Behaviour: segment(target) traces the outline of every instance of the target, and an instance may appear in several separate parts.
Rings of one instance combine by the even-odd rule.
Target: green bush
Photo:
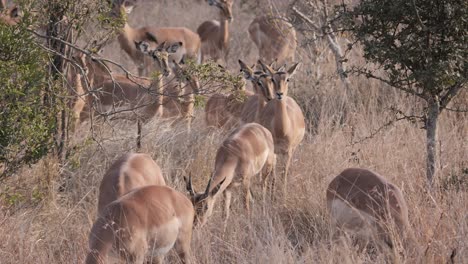
[[[46,53],[37,46],[35,38],[26,29],[24,24],[13,27],[0,23],[0,156],[0,163],[3,163],[5,170],[0,174],[0,178],[20,167],[21,165],[34,163],[48,152],[53,145],[52,140],[56,125],[56,115],[60,109],[59,104],[53,102],[59,93],[47,77],[48,66],[48,58]]]

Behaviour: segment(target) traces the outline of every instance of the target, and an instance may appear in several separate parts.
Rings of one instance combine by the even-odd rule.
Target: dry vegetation
[[[305,112],[308,133],[292,160],[288,197],[284,203],[267,203],[266,215],[262,213],[260,201],[260,187],[254,185],[254,203],[252,219],[247,219],[242,204],[233,200],[232,213],[226,233],[222,235],[222,206],[217,202],[214,215],[202,229],[195,229],[192,244],[194,263],[387,263],[393,254],[392,262],[411,263],[449,263],[452,253],[455,264],[468,260],[468,119],[466,114],[445,111],[440,120],[440,160],[437,184],[432,193],[427,193],[425,187],[425,136],[420,124],[401,121],[387,127],[368,139],[376,130],[394,117],[389,108],[395,106],[408,112],[424,107],[419,100],[389,89],[382,89],[382,84],[355,77],[351,78],[351,90],[347,94],[335,73],[334,59],[323,42],[323,54],[317,59],[311,60],[307,49],[299,49],[297,57],[304,63],[289,88]],[[1,185],[0,246],[0,263],[82,263],[87,253],[88,234],[96,215],[98,188],[100,180],[108,166],[121,154],[135,149],[136,135],[136,123],[121,121],[109,121],[95,124],[92,131],[88,122],[79,131],[78,145],[72,152],[65,167],[59,168],[54,160],[46,158],[36,165],[25,169]],[[410,221],[416,237],[419,252],[413,252],[407,248],[398,253],[376,254],[359,253],[348,243],[339,243],[331,238],[329,227],[329,220],[325,206],[325,191],[330,179],[347,167],[369,168],[385,176],[402,189],[410,209]],[[168,185],[185,192],[183,177],[192,172],[196,189],[203,189],[213,168],[215,151],[226,134],[205,127],[203,109],[197,109],[191,133],[187,134],[183,126],[171,126],[170,122],[156,120],[144,126],[143,151],[151,154],[162,168]],[[217,17],[217,12],[202,2],[177,0],[177,1],[146,2],[135,10],[130,19],[131,25],[144,24],[167,26],[186,26],[194,30],[206,18]],[[248,37],[246,29],[255,12],[239,6],[239,0],[234,7],[229,68],[237,72],[237,56],[250,62],[255,60],[257,52]],[[105,55],[134,70],[132,63],[114,42],[105,51]],[[467,105],[468,95],[466,89],[458,98],[457,103]],[[165,259],[176,263],[176,255],[172,254]],[[359,63],[359,54],[354,54],[355,60]]]

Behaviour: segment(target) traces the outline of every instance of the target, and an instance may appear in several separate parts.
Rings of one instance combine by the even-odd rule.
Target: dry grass
[[[262,213],[260,201],[256,198],[252,219],[246,219],[244,210],[235,198],[229,225],[225,234],[221,232],[221,207],[218,202],[214,215],[203,229],[195,229],[192,246],[195,263],[376,263],[388,262],[413,263],[450,263],[450,255],[456,249],[455,263],[461,263],[468,258],[468,161],[468,120],[464,114],[444,113],[440,121],[440,157],[438,185],[430,195],[425,189],[425,135],[418,125],[403,121],[390,126],[371,138],[356,144],[351,144],[369,135],[393,117],[387,107],[394,106],[406,111],[416,111],[424,105],[416,99],[385,88],[380,84],[361,78],[351,78],[352,91],[345,93],[334,72],[334,63],[329,52],[313,64],[305,50],[299,50],[300,57],[304,64],[289,90],[301,105],[307,117],[308,132],[293,159],[288,195],[284,203],[266,203],[266,214]],[[82,263],[87,251],[87,236],[96,215],[97,193],[100,180],[109,164],[123,153],[135,150],[136,126],[133,122],[113,121],[96,124],[92,134],[87,124],[79,132],[78,144],[64,167],[59,168],[53,159],[45,159],[31,168],[25,168],[1,186],[0,247],[0,263]],[[331,238],[328,217],[325,206],[325,189],[331,179],[345,168],[353,166],[371,169],[385,176],[402,189],[410,209],[410,219],[417,241],[418,253],[403,248],[402,253],[360,254],[348,243],[338,243]],[[179,125],[171,126],[170,122],[156,120],[144,127],[143,151],[151,154],[162,168],[168,184],[180,191],[184,191],[183,177],[192,171],[196,189],[203,189],[213,168],[215,151],[226,134],[205,127],[203,109],[198,109],[190,135]],[[145,3],[146,8],[138,8],[131,21],[151,24],[188,26],[192,29],[205,18],[217,16],[214,10],[196,2],[169,1],[165,4]],[[246,28],[252,17],[252,12],[241,11],[237,3],[235,7],[230,68],[237,71],[236,56],[253,62],[257,52],[247,37]],[[105,53],[110,57],[136,69],[114,43]],[[181,15],[180,10],[185,5],[199,15]],[[467,105],[468,95],[465,90],[458,101]],[[175,253],[166,258],[176,263]],[[146,16],[145,21],[134,21],[136,17],[140,18]],[[254,195],[260,188],[254,185]]]

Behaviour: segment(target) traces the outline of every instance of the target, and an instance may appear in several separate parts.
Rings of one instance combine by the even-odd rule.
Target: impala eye
[[[289,78],[285,81],[289,82],[290,79]]]

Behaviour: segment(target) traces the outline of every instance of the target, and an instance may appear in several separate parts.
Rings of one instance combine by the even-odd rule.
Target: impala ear
[[[287,72],[289,76],[287,77],[290,78],[296,73],[296,72],[299,67],[300,62],[299,64],[299,62],[295,64],[289,68]]]
[[[179,48],[182,47],[183,43],[181,42],[176,42],[178,43],[174,43],[169,46],[166,50],[168,51],[166,52],[172,53],[176,53]]]
[[[274,58],[276,59],[272,62],[271,63],[269,66],[270,68],[274,69],[277,62],[278,58]]]
[[[286,67],[286,64],[284,64],[284,65],[278,68],[277,71],[278,72],[284,72]]]
[[[146,38],[150,41],[154,41],[152,42],[158,43],[158,41],[156,37],[156,36],[149,32],[146,32]]]
[[[253,73],[254,75],[252,68],[251,68],[245,64],[242,60],[238,60],[239,64],[241,69],[239,70],[244,74],[244,78],[248,80],[254,80]]]

